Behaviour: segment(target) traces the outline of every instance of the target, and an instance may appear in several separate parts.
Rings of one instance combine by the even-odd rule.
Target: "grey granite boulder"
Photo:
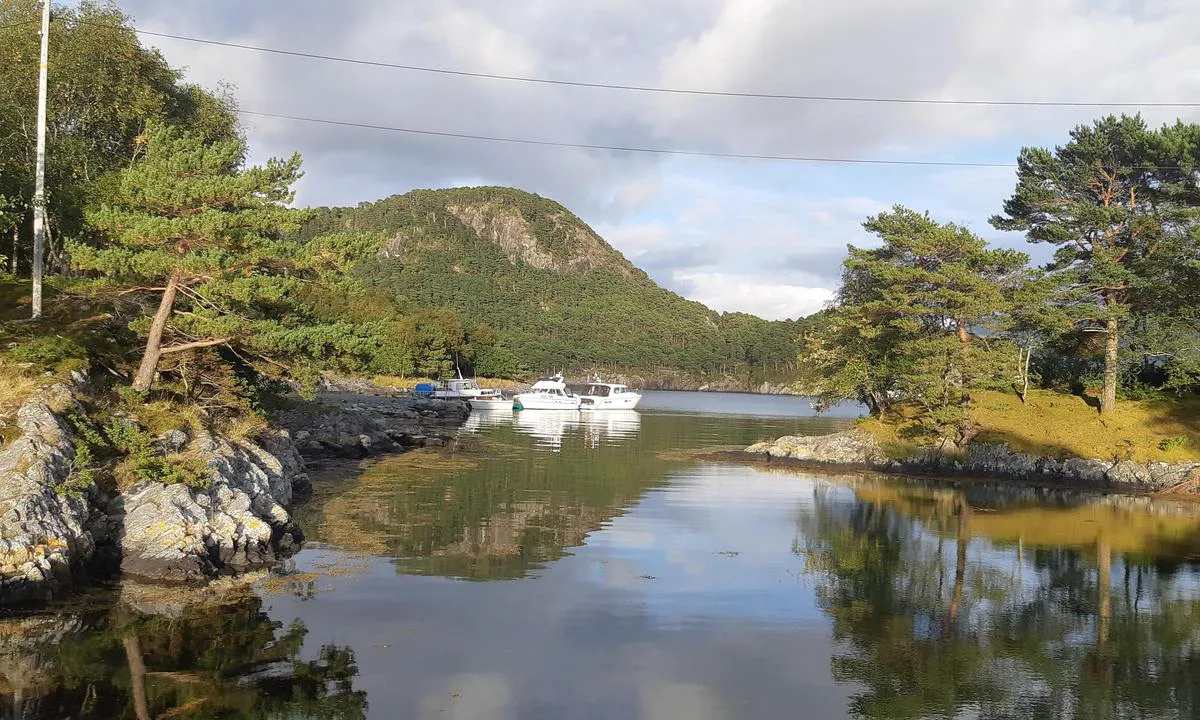
[[[191,581],[268,565],[296,550],[303,537],[286,510],[293,497],[293,479],[305,477],[293,444],[279,436],[269,441],[274,453],[255,443],[231,441],[205,434],[194,439],[191,451],[207,461],[212,480],[208,489],[194,489],[178,484],[167,485],[156,481],[142,481],[120,494],[113,506],[122,519],[119,541],[123,573],[152,580]]]
[[[853,429],[848,431],[818,436],[784,436],[772,442],[758,443],[747,448],[746,452],[767,455],[771,457],[792,459],[831,464],[882,466],[888,464],[889,460],[874,436],[863,430]]]
[[[96,547],[89,526],[95,511],[84,488],[73,494],[60,493],[58,489],[70,476],[75,454],[68,425],[53,410],[80,410],[67,385],[54,385],[44,389],[25,402],[18,410],[16,423],[23,434],[0,452],[0,604],[48,597],[49,593],[70,584],[73,573],[89,560]]]

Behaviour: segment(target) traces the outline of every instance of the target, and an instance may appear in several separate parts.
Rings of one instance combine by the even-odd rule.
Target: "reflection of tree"
[[[559,453],[531,452],[535,440],[509,426],[491,429],[487,444],[476,452],[426,464],[427,455],[412,452],[377,464],[355,480],[355,486],[324,505],[318,537],[342,548],[396,556],[402,572],[491,580],[519,578],[558,559],[653,486],[665,482],[669,472],[680,464],[639,448],[636,439],[621,445],[588,444],[584,427],[569,429]],[[662,416],[646,424],[654,428],[659,442],[684,420]]]
[[[367,704],[365,693],[352,687],[358,671],[352,650],[327,644],[314,659],[304,659],[301,650],[307,629],[298,621],[285,629],[262,612],[260,599],[249,593],[231,602],[187,608],[177,617],[141,616],[119,608],[98,612],[86,619],[85,631],[62,640],[44,663],[40,697],[25,702],[25,719],[60,718],[167,718],[186,720],[217,718],[308,718],[333,720],[365,718]]]
[[[834,637],[844,648],[833,660],[834,678],[862,686],[851,702],[855,716],[867,718],[917,718],[967,716],[983,718],[1061,718],[1192,717],[1200,708],[1200,601],[1170,563],[1162,567],[1138,563],[1112,549],[1108,528],[1088,528],[1095,538],[1090,546],[1041,547],[1028,556],[1023,545],[976,544],[981,534],[1003,524],[1003,506],[974,510],[958,492],[895,503],[869,491],[848,502],[819,493],[813,514],[803,519],[797,550],[807,553],[809,567],[824,576],[817,595],[821,608],[832,618]],[[1015,573],[1005,570],[1014,563],[1025,566]],[[1078,535],[1080,531],[1063,527],[1061,533]]]
[[[862,684],[866,688],[852,699],[852,711],[860,717],[905,718],[951,715],[967,700],[987,701],[998,695],[995,682],[979,669],[987,660],[985,648],[979,644],[976,629],[958,617],[991,578],[978,572],[968,581],[965,538],[956,541],[954,578],[947,584],[945,550],[941,541],[927,542],[917,526],[888,508],[867,502],[841,506],[819,501],[816,512],[804,528],[811,565],[824,571],[825,582],[818,590],[819,605],[834,619],[834,638],[849,650],[832,661],[836,680]]]

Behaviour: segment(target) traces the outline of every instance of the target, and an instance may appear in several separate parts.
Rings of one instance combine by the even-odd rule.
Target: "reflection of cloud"
[[[706,720],[729,717],[718,710],[715,698],[709,690],[702,685],[691,683],[657,684],[650,682],[640,686],[641,714],[642,720]]]
[[[507,680],[503,675],[472,673],[449,677],[422,700],[419,717],[423,720],[503,720],[514,717],[512,703],[512,694]]]
[[[603,564],[597,564],[596,568],[601,584],[606,587],[615,589],[631,591],[639,588],[646,582],[642,577],[643,572],[636,564],[617,558],[605,560]]]
[[[627,523],[619,527],[612,527],[606,530],[611,536],[615,543],[623,547],[634,549],[646,549],[655,547],[658,543],[658,538],[654,532]]]

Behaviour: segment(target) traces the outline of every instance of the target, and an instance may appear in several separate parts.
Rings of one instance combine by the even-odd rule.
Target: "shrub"
[[[136,423],[126,418],[114,417],[103,427],[83,413],[73,413],[66,418],[75,431],[75,461],[68,479],[57,488],[61,494],[79,496],[95,483],[108,491],[122,491],[139,482],[150,480],[170,484],[181,483],[193,489],[205,489],[211,484],[211,475],[205,462],[193,456],[181,453],[168,454],[156,444],[153,436]]]
[[[1190,438],[1182,436],[1175,436],[1159,441],[1158,448],[1164,452],[1176,449],[1190,446],[1193,442]]]
[[[78,343],[71,339],[60,335],[46,335],[27,338],[8,351],[8,356],[17,362],[33,364],[43,369],[56,369],[66,362],[73,361],[77,364],[83,361],[87,354],[85,349]]]

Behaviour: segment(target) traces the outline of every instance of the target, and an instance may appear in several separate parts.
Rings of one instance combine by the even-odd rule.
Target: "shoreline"
[[[470,411],[465,403],[380,393],[367,395],[330,387],[313,402],[299,403],[275,417],[270,429],[253,439],[233,439],[201,432],[178,441],[208,465],[212,484],[202,489],[147,480],[108,495],[94,486],[74,495],[62,492],[74,461],[73,429],[66,419],[89,394],[84,380],[50,386],[28,401],[19,414],[23,437],[5,446],[0,458],[0,607],[44,603],[71,591],[119,578],[178,587],[202,587],[211,582],[276,566],[299,551],[305,538],[297,521],[303,503],[325,490],[334,465],[350,463],[361,470],[384,457],[420,448],[452,449]],[[1193,503],[1200,501],[1200,462],[1146,463],[1078,458],[1057,459],[1010,452],[1006,446],[976,443],[960,453],[927,448],[908,458],[889,458],[872,434],[853,427],[825,435],[787,436],[745,447],[723,447],[683,453],[695,460],[815,471],[829,476],[876,475],[935,482],[952,488],[978,484],[1056,492],[1078,491],[1102,496],[1114,494]]]
[[[841,478],[870,476],[901,482],[922,482],[953,489],[971,486],[1004,489],[1045,491],[1055,493],[1078,493],[1096,497],[1119,496],[1158,501],[1200,504],[1200,493],[1167,493],[1127,488],[1089,486],[1062,481],[1013,478],[947,472],[943,474],[883,469],[860,465],[788,458],[774,458],[759,454],[749,454],[737,448],[694,452],[690,457],[700,461],[793,471],[808,471]]]
[[[991,483],[1054,491],[1075,490],[1102,494],[1113,493],[1200,502],[1200,461],[1171,463],[1070,457],[1058,458],[1013,452],[1004,444],[974,443],[961,452],[949,452],[933,448],[924,448],[917,454],[901,458],[888,457],[874,436],[857,427],[839,432],[817,436],[785,436],[737,450],[717,452],[714,456],[739,461],[809,469],[834,474],[870,472],[946,482]]]
[[[251,438],[232,438],[197,429],[193,436],[173,430],[156,439],[154,453],[185,453],[203,467],[205,485],[145,479],[126,487],[103,489],[91,478],[81,484],[75,471],[79,434],[68,418],[83,415],[82,401],[93,397],[85,377],[41,389],[21,406],[16,416],[20,435],[0,448],[0,607],[39,605],[100,582],[118,578],[183,587],[203,587],[213,581],[272,567],[299,551],[305,536],[295,521],[295,508],[313,492],[308,469],[328,459],[357,460],[415,449],[450,445],[470,411],[464,402],[404,398],[321,398],[280,413],[268,429]]]

